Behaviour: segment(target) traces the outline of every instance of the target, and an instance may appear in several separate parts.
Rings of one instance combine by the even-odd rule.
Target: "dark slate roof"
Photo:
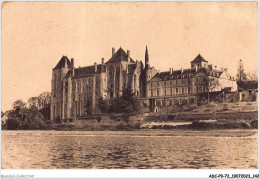
[[[69,78],[67,77],[71,76],[71,70],[69,70],[64,77],[65,78]]]
[[[95,72],[95,68],[94,65],[92,66],[83,67],[77,68],[75,70],[75,74],[73,78],[77,78],[88,77],[92,76]],[[95,73],[101,73],[101,67],[102,65],[100,64],[98,65],[97,66],[97,72]],[[105,70],[105,67],[104,68]]]
[[[53,70],[58,69],[64,68],[65,66],[65,61],[67,61],[68,68],[72,67],[71,66],[71,63],[67,56],[63,56],[55,67],[54,69],[53,67]]]
[[[203,61],[204,62],[209,62],[206,60],[199,54],[192,62],[199,62]]]
[[[128,73],[131,74],[133,73],[136,68],[136,64],[129,64],[128,67]]]
[[[120,47],[118,51],[105,63],[112,63],[122,61],[128,61],[127,57],[127,53]],[[131,63],[135,63],[133,59],[130,57],[130,61]]]
[[[184,75],[184,78],[191,77],[196,74],[199,73],[204,73],[209,75],[213,75],[209,72],[212,72],[207,68],[198,68],[196,73],[196,70],[194,68],[189,68],[191,69],[183,69],[183,71],[181,74],[181,70],[177,70],[173,71],[172,76],[169,71],[165,72],[158,73],[151,79],[158,78],[161,80],[177,79],[182,78],[181,75]],[[213,71],[218,73],[221,74],[222,72],[217,70],[213,70]]]

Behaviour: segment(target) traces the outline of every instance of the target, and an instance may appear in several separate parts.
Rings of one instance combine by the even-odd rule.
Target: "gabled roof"
[[[77,68],[75,70],[75,75],[72,77],[75,78],[89,77],[92,76],[94,74],[95,74],[95,67],[94,65],[92,66],[83,67]],[[102,65],[100,64],[98,65],[97,66],[97,71],[96,73],[101,73],[102,69],[101,67]],[[72,73],[70,69],[65,76],[65,78],[67,78],[72,75],[70,74]],[[105,66],[103,69],[104,72],[105,68]]]
[[[65,66],[65,61],[67,61],[67,67],[70,68],[71,67],[71,63],[67,56],[63,56],[55,67],[54,69],[53,67],[53,70],[58,69],[64,68]]]
[[[188,69],[183,69],[182,73],[181,70],[176,70],[172,72],[172,74],[171,75],[169,71],[158,73],[151,79],[160,78],[158,79],[163,80],[178,79],[182,78],[181,75],[184,75],[185,79],[187,77],[191,77],[199,73],[203,73],[208,75],[211,76],[212,76],[211,71],[207,68],[198,68],[196,73],[196,69],[192,68]],[[213,70],[214,72],[219,73],[220,76],[222,72],[221,72],[217,70]]]
[[[192,62],[199,62],[203,61],[204,62],[209,62],[206,60],[199,54]]]
[[[112,63],[122,61],[126,61],[126,62],[128,61],[127,57],[127,53],[120,47],[118,51],[105,63]],[[135,63],[133,59],[130,57],[130,61],[131,63]]]

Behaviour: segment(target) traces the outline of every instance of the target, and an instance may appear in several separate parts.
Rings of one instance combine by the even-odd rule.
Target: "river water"
[[[88,169],[97,168],[108,168],[158,169],[156,168],[171,169],[193,168],[200,169],[206,168],[213,169],[226,169],[237,168],[242,169],[257,168],[258,162],[258,139],[257,135],[242,137],[213,136],[204,131],[203,134],[198,131],[193,133],[189,131],[189,135],[184,135],[186,131],[178,131],[174,133],[165,131],[149,131],[89,131],[2,131],[2,167],[8,169],[57,169],[61,168],[65,169],[80,168]],[[225,134],[225,130],[219,132]]]

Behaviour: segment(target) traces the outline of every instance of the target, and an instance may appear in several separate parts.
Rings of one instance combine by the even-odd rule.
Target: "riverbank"
[[[118,113],[114,114],[103,114],[92,116],[82,116],[75,120],[71,119],[62,120],[57,123],[57,121],[41,121],[41,125],[30,125],[36,127],[29,127],[25,122],[20,122],[15,129],[20,130],[47,130],[70,131],[126,131],[130,130],[153,129],[169,129],[174,130],[178,129],[201,130],[226,129],[258,129],[258,118],[257,103],[241,103],[219,104],[211,103],[196,108],[191,111],[185,111],[173,113],[148,113],[140,115]]]
[[[115,119],[107,116],[99,117],[101,119],[98,120],[94,118],[89,118],[85,120],[77,120],[72,122],[68,121],[59,123],[55,123],[54,121],[49,121],[44,127],[40,128],[23,128],[23,125],[17,128],[17,130],[47,130],[70,131],[126,131],[147,129],[151,130],[158,129],[169,129],[174,130],[178,129],[199,130],[225,129],[258,129],[258,122],[257,115],[254,113],[241,117],[234,118],[234,115],[239,116],[239,114],[230,115],[230,113],[227,115],[220,114],[224,118],[216,118],[217,115],[211,115],[211,118],[203,118],[204,114],[200,115],[196,115],[196,119],[193,115],[187,115],[184,117],[183,113],[181,119],[178,115],[172,116],[174,115],[140,116],[131,116],[128,118],[120,118],[118,115]],[[228,116],[232,116],[232,118],[228,118]]]
[[[183,129],[167,130],[155,129],[151,130],[147,129],[139,129],[141,130],[123,131],[64,131],[42,130],[27,130],[29,131],[21,130],[17,130],[13,132],[13,131],[3,131],[2,135],[3,134],[7,134],[20,135],[25,133],[30,133],[30,135],[35,136],[33,135],[40,136],[49,136],[53,134],[54,131],[55,135],[64,136],[110,136],[117,137],[115,136],[136,137],[172,137],[226,137],[258,137],[258,130],[256,129],[224,129],[202,130],[197,130]]]

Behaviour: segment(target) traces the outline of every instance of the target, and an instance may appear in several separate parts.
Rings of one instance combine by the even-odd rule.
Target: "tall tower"
[[[55,67],[52,71],[52,77],[51,96],[51,120],[53,120],[59,116],[61,118],[62,118],[62,114],[63,96],[63,79],[65,75],[68,71],[71,65],[71,63],[69,59],[65,56],[63,56]]]
[[[145,69],[147,69],[149,65],[149,58],[147,45],[146,45],[145,58]]]
[[[145,97],[148,97],[148,87],[149,75],[150,71],[149,60],[148,49],[146,44],[145,59],[145,74],[144,85],[145,83],[144,87],[145,87],[144,89],[145,93]]]

